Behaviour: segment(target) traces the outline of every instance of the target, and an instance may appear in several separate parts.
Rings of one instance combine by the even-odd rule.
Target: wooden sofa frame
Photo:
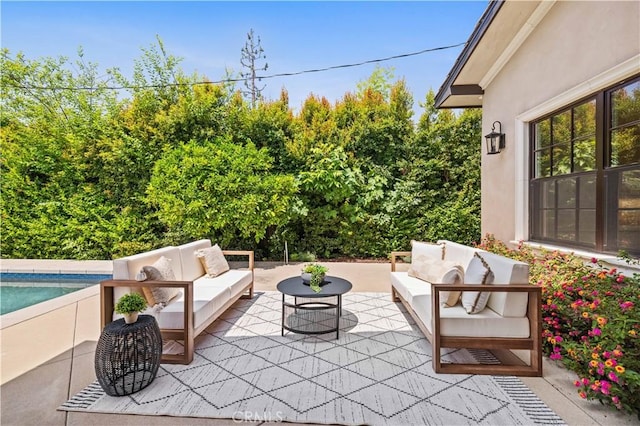
[[[432,285],[431,301],[432,305],[432,334],[413,309],[409,302],[396,292],[392,284],[391,292],[392,302],[400,301],[406,308],[421,330],[432,344],[432,358],[433,368],[436,373],[459,374],[511,375],[537,377],[542,376],[542,341],[541,288],[528,283],[516,284],[495,284],[482,286],[482,292],[524,292],[528,293],[527,317],[530,325],[530,337],[526,338],[464,337],[441,335],[440,300],[440,291],[478,291],[478,285],[457,285],[436,283]],[[503,363],[499,364],[443,363],[441,359],[441,348],[452,348],[485,349],[490,351]],[[530,354],[530,365],[526,365],[509,350],[528,350]],[[412,252],[398,251],[391,253],[391,271],[396,272],[396,257],[410,257]]]
[[[249,266],[252,276],[251,283],[245,286],[239,294],[228,301],[198,327],[194,328],[193,319],[194,315],[193,308],[193,281],[149,281],[121,280],[105,280],[100,283],[101,311],[101,329],[113,321],[114,303],[114,287],[161,287],[180,288],[184,293],[184,321],[185,327],[181,329],[161,329],[162,340],[183,340],[184,348],[183,354],[162,354],[161,363],[184,364],[190,364],[193,359],[195,337],[208,327],[235,302],[241,298],[252,298],[254,281],[254,251],[223,250],[223,255],[248,256]],[[245,294],[248,289],[249,293]]]

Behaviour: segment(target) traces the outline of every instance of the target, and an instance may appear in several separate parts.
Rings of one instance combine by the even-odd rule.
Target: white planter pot
[[[130,313],[125,313],[124,315],[124,319],[126,324],[131,324],[136,322],[138,318],[139,312],[132,312]]]

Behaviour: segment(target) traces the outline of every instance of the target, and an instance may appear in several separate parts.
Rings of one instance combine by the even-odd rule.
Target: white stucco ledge
[[[604,266],[617,269],[625,275],[632,275],[635,273],[640,274],[640,265],[630,265],[624,260],[614,256],[605,254],[576,249],[572,249],[566,247],[527,241],[510,241],[511,244],[517,247],[520,243],[535,250],[556,251],[567,254],[573,254],[581,258],[587,263],[591,263],[591,259],[595,258]]]

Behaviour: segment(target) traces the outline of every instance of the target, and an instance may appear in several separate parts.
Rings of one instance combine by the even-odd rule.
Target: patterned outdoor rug
[[[59,410],[87,412],[217,418],[297,422],[302,423],[392,425],[448,425],[471,424],[506,425],[533,424],[563,424],[562,420],[516,377],[502,377],[435,374],[432,369],[430,345],[401,304],[392,303],[387,293],[349,293],[343,297],[343,313],[339,340],[335,340],[335,333],[312,337],[287,332],[281,337],[281,293],[263,291],[251,300],[240,300],[197,339],[195,360],[189,365],[162,364],[154,382],[140,392],[124,397],[106,396],[97,381],[62,405]],[[482,355],[454,349],[448,356],[459,361],[475,362]],[[289,321],[304,321],[309,319],[293,318]]]

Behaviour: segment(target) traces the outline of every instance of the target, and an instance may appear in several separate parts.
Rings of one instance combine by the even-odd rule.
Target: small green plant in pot
[[[329,268],[318,264],[311,263],[303,267],[302,272],[302,279],[304,283],[308,283],[311,289],[317,293],[321,291],[320,284],[324,281],[325,275]]]
[[[121,297],[117,303],[115,307],[115,311],[120,314],[124,315],[125,322],[128,324],[135,323],[137,320],[139,312],[143,311],[147,308],[147,303],[143,296],[137,293],[128,293]]]

